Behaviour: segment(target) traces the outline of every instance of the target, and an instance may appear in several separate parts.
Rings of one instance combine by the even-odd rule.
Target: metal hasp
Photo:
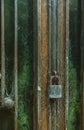
[[[49,93],[49,98],[51,99],[55,99],[62,98],[62,86],[60,85],[50,85],[49,87],[49,91],[48,95]]]

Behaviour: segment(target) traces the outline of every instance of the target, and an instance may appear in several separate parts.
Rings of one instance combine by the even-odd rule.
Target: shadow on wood
[[[0,118],[1,116],[0,121],[0,130],[14,130],[14,115],[13,111],[5,110],[0,110]]]

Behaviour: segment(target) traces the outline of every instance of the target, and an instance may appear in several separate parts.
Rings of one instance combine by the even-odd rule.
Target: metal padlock
[[[55,70],[54,73],[51,77],[51,81],[49,87],[49,98],[52,99],[62,98],[62,87],[63,86],[59,85],[59,76],[57,72]]]
[[[14,101],[9,97],[5,97],[3,101],[2,102],[2,108],[7,109],[12,109],[14,106]]]

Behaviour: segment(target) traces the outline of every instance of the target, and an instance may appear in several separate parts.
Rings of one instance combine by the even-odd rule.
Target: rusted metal
[[[5,45],[4,32],[4,0],[1,0],[1,97],[2,103],[5,95]]]
[[[17,13],[17,0],[15,0],[14,4],[15,8],[15,37],[14,50],[14,79],[15,93],[15,115],[14,119],[15,123],[15,128],[13,129],[18,130],[18,39],[17,26],[18,26],[17,23],[18,25],[17,16],[18,18]]]

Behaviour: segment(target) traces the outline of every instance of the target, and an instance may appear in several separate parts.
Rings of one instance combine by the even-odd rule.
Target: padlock
[[[55,70],[53,74],[51,77],[51,81],[50,82],[48,94],[50,99],[55,99],[62,98],[62,85],[59,85],[59,76],[57,72]]]
[[[14,106],[14,101],[9,97],[5,97],[2,102],[2,108],[5,109],[12,109]]]

